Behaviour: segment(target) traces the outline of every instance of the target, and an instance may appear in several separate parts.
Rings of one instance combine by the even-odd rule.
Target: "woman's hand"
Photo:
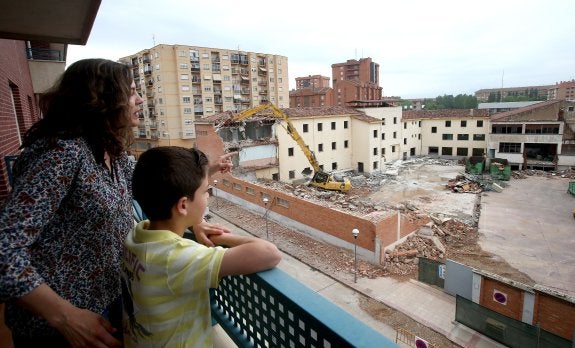
[[[121,330],[121,328],[115,328],[105,319],[101,316],[88,310],[72,306],[66,311],[65,320],[55,323],[55,327],[66,339],[72,347],[122,347],[122,343],[112,336],[117,330]]]

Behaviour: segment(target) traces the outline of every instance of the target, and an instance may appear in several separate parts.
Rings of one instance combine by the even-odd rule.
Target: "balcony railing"
[[[218,288],[211,291],[212,316],[234,342],[240,347],[398,347],[395,343],[282,271],[276,268],[271,270],[247,276],[226,277],[222,279]]]
[[[31,60],[38,60],[59,61],[63,61],[62,52],[61,50],[48,49],[42,48],[27,48],[27,58]]]

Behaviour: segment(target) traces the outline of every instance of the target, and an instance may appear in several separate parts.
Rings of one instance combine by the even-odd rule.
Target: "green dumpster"
[[[568,192],[575,196],[575,181],[571,181],[570,183],[569,181],[569,185]]]
[[[465,169],[467,173],[474,174],[482,174],[484,169],[484,158],[481,156],[470,156],[466,161]]]
[[[511,169],[508,160],[499,158],[492,158],[490,166],[490,172],[492,179],[497,180],[506,180],[506,181],[510,180],[511,174]]]

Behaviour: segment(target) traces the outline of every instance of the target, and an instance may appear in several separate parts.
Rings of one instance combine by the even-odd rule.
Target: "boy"
[[[207,235],[217,247],[208,247],[182,237],[186,228],[200,223],[208,203],[208,160],[200,150],[172,146],[151,148],[141,155],[135,167],[132,185],[134,198],[138,201],[149,220],[140,222],[128,235],[124,244],[123,278],[124,316],[124,339],[126,347],[212,347],[209,288],[215,288],[222,277],[229,275],[248,274],[272,268],[279,263],[281,255],[275,245],[259,238],[234,235],[230,233]]]

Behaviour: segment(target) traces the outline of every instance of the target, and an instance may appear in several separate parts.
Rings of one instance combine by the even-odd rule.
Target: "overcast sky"
[[[123,0],[103,0],[86,46],[69,45],[68,63],[84,58],[101,57],[116,60],[159,44],[181,44],[288,56],[290,89],[295,88],[295,77],[318,74],[331,77],[331,65],[370,56],[380,67],[380,82],[384,95],[411,98],[435,97],[441,95],[471,94],[483,88],[513,87],[533,85],[547,85],[575,78],[575,3],[571,0],[536,1],[488,0],[473,2],[449,0],[353,1],[290,0],[281,2],[263,1]]]

